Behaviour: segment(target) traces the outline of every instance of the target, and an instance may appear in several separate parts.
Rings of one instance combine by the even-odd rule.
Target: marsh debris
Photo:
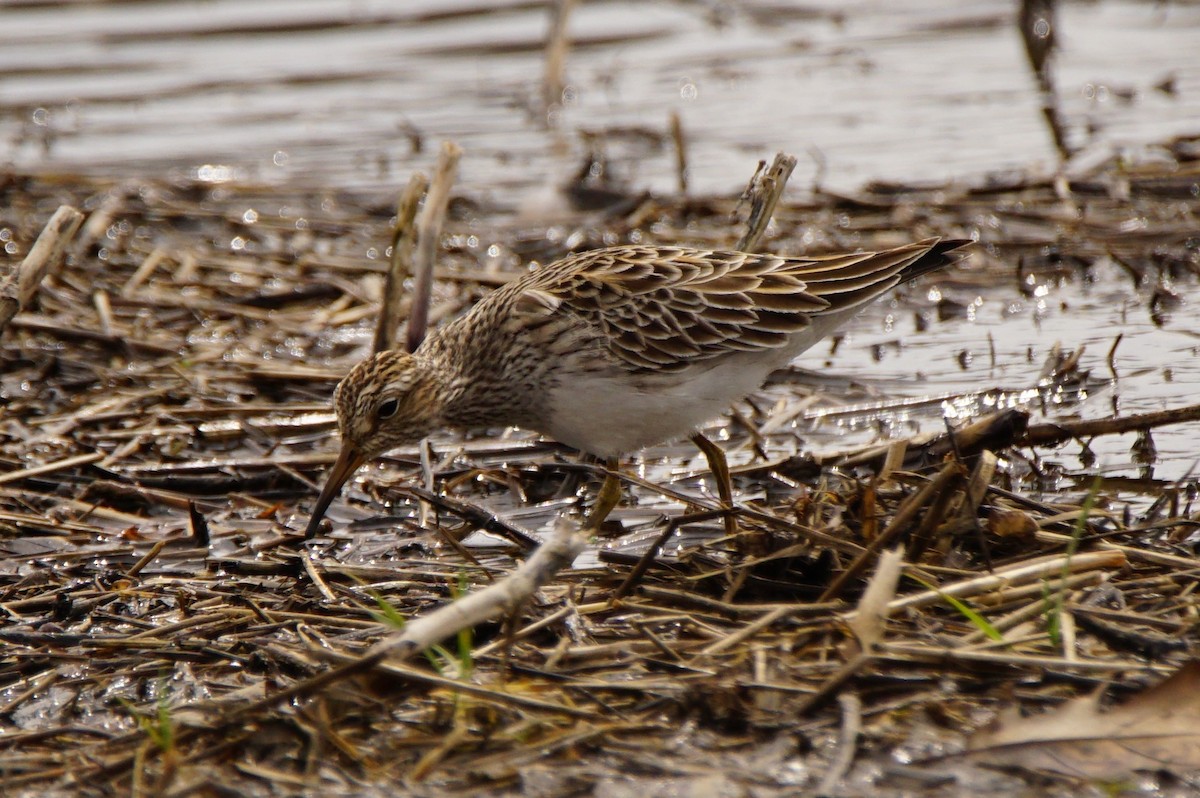
[[[616,529],[511,617],[483,623],[412,661],[386,663],[341,679],[321,678],[389,634],[398,618],[416,618],[513,571],[524,546],[578,504],[569,476],[589,490],[596,472],[557,446],[514,431],[473,438],[445,436],[363,472],[331,512],[333,532],[296,548],[316,484],[335,451],[328,401],[335,380],[370,348],[391,233],[390,211],[349,196],[187,182],[107,183],[69,176],[8,176],[0,224],[23,251],[62,203],[91,214],[63,269],[49,278],[0,339],[0,641],[0,781],[7,794],[245,794],[319,789],[322,794],[617,794],[669,787],[783,796],[822,785],[853,793],[950,795],[981,788],[1071,795],[1072,780],[942,763],[1004,707],[1053,708],[1111,681],[1127,692],[1159,682],[1186,662],[1195,640],[1195,480],[1097,481],[1097,472],[1068,460],[1112,436],[1143,434],[1182,416],[1125,413],[1105,426],[1088,395],[1119,389],[1122,359],[1072,350],[1030,353],[1021,384],[1005,391],[907,396],[886,381],[839,382],[837,375],[786,374],[708,432],[731,450],[742,544],[725,537],[711,479],[669,445],[630,459]],[[1194,285],[1197,270],[1195,142],[1173,142],[1171,162],[1105,164],[1071,179],[1067,198],[1052,181],[1006,179],[979,186],[898,186],[779,205],[766,247],[789,251],[882,246],[919,235],[979,236],[979,255],[937,289],[969,308],[976,295],[1090,281],[1103,262],[1131,278],[1132,314],[1157,285]],[[730,246],[735,198],[644,197],[618,215],[581,215],[570,229],[536,230],[479,206],[451,205],[433,291],[432,323],[458,312],[516,272],[533,241],[542,259],[636,237]],[[893,596],[879,603],[871,646],[855,638],[864,585],[894,545],[905,559]],[[925,313],[936,300],[908,293],[894,313]],[[513,529],[517,544],[477,529]],[[804,386],[835,386],[843,403]],[[926,419],[918,435],[896,417]]]

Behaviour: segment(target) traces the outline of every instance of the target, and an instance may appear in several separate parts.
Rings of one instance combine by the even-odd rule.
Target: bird
[[[605,460],[609,468],[587,524],[596,526],[619,501],[618,457],[652,445],[691,434],[717,472],[724,464],[719,448],[695,432],[856,313],[895,286],[959,261],[969,241],[933,237],[887,249],[801,257],[680,246],[624,245],[575,253],[526,273],[484,296],[470,311],[432,331],[414,352],[386,349],[355,365],[336,387],[333,400],[342,446],[316,501],[304,536],[311,538],[344,484],[363,463],[400,446],[416,443],[439,429],[525,428]],[[727,487],[721,500],[732,502]]]

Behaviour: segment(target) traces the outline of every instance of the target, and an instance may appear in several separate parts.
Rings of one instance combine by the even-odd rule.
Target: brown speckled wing
[[[575,254],[528,275],[510,288],[526,293],[543,312],[551,310],[550,298],[557,299],[555,312],[567,311],[599,332],[613,355],[633,370],[678,371],[695,362],[735,352],[778,348],[811,325],[814,316],[843,313],[874,299],[903,280],[936,266],[913,267],[936,247],[935,238],[891,250],[812,258],[786,258],[774,255],[666,247],[623,246]],[[940,265],[951,262],[942,256]]]

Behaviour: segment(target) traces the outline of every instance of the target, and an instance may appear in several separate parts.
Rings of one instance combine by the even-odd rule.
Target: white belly
[[[782,348],[733,353],[697,364],[680,373],[636,378],[627,372],[589,374],[572,379],[550,395],[550,423],[538,430],[557,441],[600,457],[617,457],[657,443],[682,437],[724,412],[735,402],[757,390],[774,370],[785,366],[859,310],[857,306],[815,317],[810,328],[800,331]]]
[[[660,442],[683,437],[727,410],[731,404],[757,390],[771,372],[783,367],[858,311],[855,307],[814,317],[812,326],[794,335],[786,346],[776,349],[732,353],[720,358],[701,362],[680,373],[633,378],[629,373],[599,373],[576,377],[550,395],[550,423],[538,431],[574,448],[604,457],[620,456]]]
[[[776,351],[768,353],[746,353],[704,364],[679,374],[644,377],[633,383],[628,375],[595,374],[577,378],[550,395],[550,424],[540,431],[558,441],[587,452],[604,457],[618,456],[661,442],[682,437],[724,412],[732,403],[757,389],[773,370],[786,364],[790,358]]]

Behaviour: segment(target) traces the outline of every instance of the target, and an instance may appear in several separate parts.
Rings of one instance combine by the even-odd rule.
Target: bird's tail
[[[916,278],[928,273],[940,270],[961,261],[968,253],[963,249],[974,242],[968,239],[942,239],[935,241],[929,249],[914,261],[906,266],[900,274],[901,281],[905,282]]]

